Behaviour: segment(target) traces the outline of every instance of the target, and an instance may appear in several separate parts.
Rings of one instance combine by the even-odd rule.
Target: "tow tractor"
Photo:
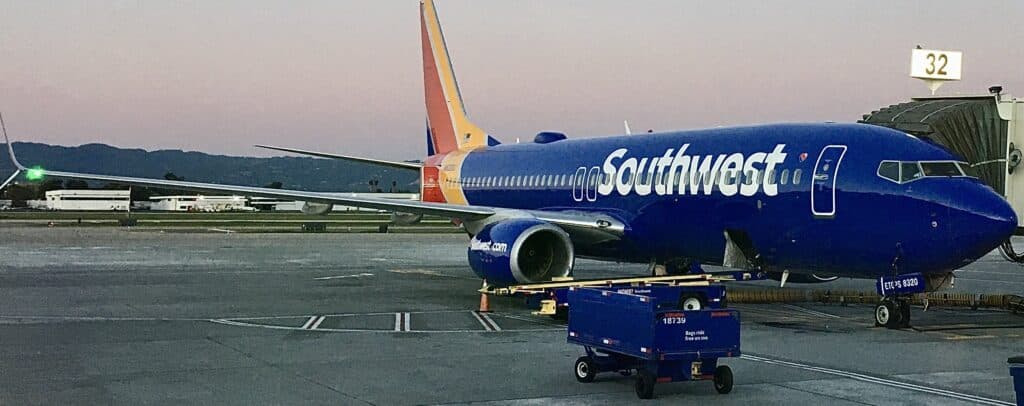
[[[635,391],[640,399],[652,399],[655,383],[696,380],[713,380],[716,391],[722,394],[729,393],[733,386],[733,375],[729,366],[719,365],[719,357],[740,357],[740,323],[738,311],[724,309],[724,300],[712,301],[709,307],[698,310],[687,310],[686,306],[695,291],[694,287],[676,286],[652,286],[634,289],[630,293],[617,291],[615,287],[605,288],[585,288],[571,287],[567,289],[569,316],[567,341],[584,347],[585,354],[576,361],[573,368],[576,379],[580,382],[593,382],[597,374],[605,372],[616,372],[627,376],[636,372]],[[724,287],[718,285],[705,287],[705,295],[724,299]]]

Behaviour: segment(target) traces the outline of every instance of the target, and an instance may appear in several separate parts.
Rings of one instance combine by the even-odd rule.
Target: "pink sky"
[[[854,121],[866,112],[928,92],[923,84],[908,77],[910,50],[914,45],[964,51],[964,81],[945,85],[940,93],[981,93],[991,84],[1002,84],[1007,92],[1024,95],[1024,28],[1024,2],[1011,0],[978,3],[955,0],[823,2],[819,1],[686,1],[534,0],[510,1],[438,0],[439,13],[471,118],[503,142],[528,141],[539,130],[557,130],[574,137],[620,134],[624,118],[637,130],[663,130],[784,121]],[[194,150],[235,155],[266,155],[250,145],[264,143],[392,159],[419,159],[425,150],[417,0],[317,1],[44,2],[6,1],[0,16],[0,106],[12,135],[19,140],[69,145],[97,142],[132,148]]]

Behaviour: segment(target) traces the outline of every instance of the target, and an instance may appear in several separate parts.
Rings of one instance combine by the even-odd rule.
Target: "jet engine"
[[[301,208],[301,213],[309,215],[323,215],[329,213],[333,208],[333,204],[329,204],[308,202],[304,202]]]
[[[574,264],[574,249],[568,234],[560,228],[547,222],[534,219],[509,219],[485,225],[472,239],[468,249],[469,263],[474,272],[492,286],[507,286],[515,284],[532,283],[548,281],[556,277],[568,276]]]

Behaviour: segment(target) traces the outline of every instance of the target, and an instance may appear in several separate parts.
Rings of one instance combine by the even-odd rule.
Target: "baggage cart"
[[[682,287],[653,287],[643,294],[619,292],[614,289],[586,288],[573,287],[566,292],[569,306],[568,342],[583,346],[586,354],[578,359],[574,366],[574,374],[579,382],[592,382],[599,373],[616,372],[626,375],[636,374],[636,395],[642,399],[652,398],[655,384],[660,383],[696,380],[712,380],[717,391],[723,394],[731,392],[734,377],[730,368],[719,364],[719,357],[740,357],[740,323],[738,311],[704,305],[700,310],[684,310],[682,297],[693,290]],[[705,297],[714,296],[713,291],[705,293]]]

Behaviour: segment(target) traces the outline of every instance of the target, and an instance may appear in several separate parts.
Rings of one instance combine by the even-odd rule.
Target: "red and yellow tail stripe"
[[[454,151],[465,151],[487,146],[487,134],[480,128],[468,120],[443,35],[433,0],[422,0],[421,5],[421,28],[425,98],[429,130],[435,153],[442,154]]]

